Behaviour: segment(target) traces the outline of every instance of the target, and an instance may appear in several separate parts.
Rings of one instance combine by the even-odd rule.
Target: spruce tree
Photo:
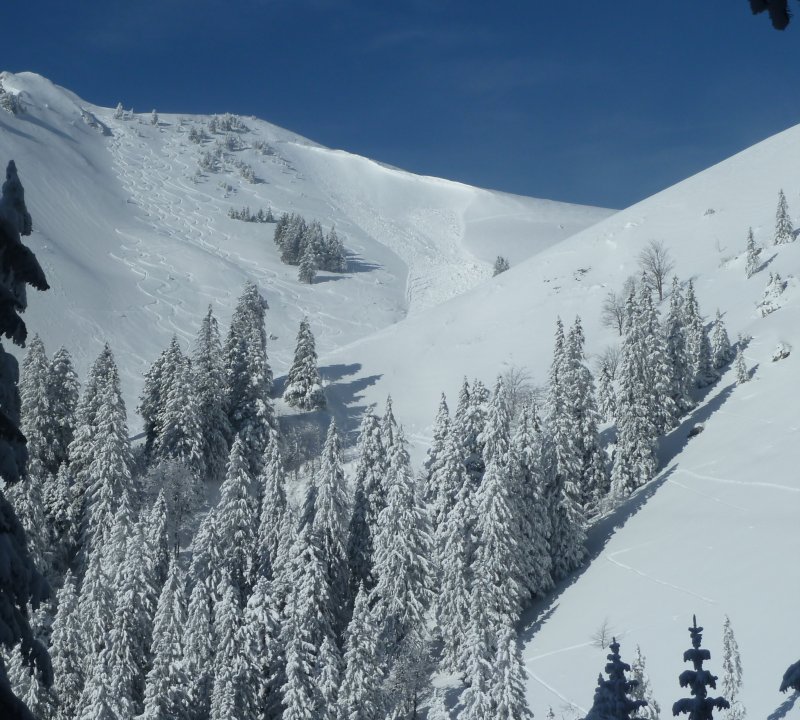
[[[615,422],[616,416],[616,392],[614,388],[613,379],[611,375],[611,371],[607,362],[603,362],[598,378],[597,400],[598,410],[603,420],[610,423]]]
[[[325,407],[325,400],[318,368],[314,337],[310,329],[308,319],[304,318],[300,323],[293,363],[288,373],[283,398],[290,405],[298,407],[304,410],[312,410]]]
[[[450,414],[445,395],[442,393],[436,417],[434,422],[432,443],[427,453],[424,465],[423,482],[423,492],[426,503],[436,505],[438,500],[439,490],[437,483],[438,478],[437,472],[442,466],[444,451],[444,446],[450,431]],[[432,517],[434,532],[439,519]]]
[[[730,362],[733,356],[733,351],[719,310],[718,308],[716,315],[715,323],[711,341],[712,345],[712,362],[713,366],[716,370],[720,370]]]
[[[53,683],[48,654],[33,637],[28,620],[28,603],[36,606],[46,594],[46,585],[33,564],[27,549],[25,534],[4,494],[0,491],[0,558],[3,570],[0,574],[0,640],[8,649],[20,642],[26,657],[34,661],[45,687]],[[21,236],[31,235],[32,221],[25,204],[23,189],[13,159],[8,165],[0,199],[0,245],[2,249],[2,289],[0,333],[19,346],[24,346],[28,330],[20,316],[27,306],[26,284],[43,291],[48,289],[46,278],[35,256],[21,241]],[[0,346],[0,366],[2,373],[0,384],[0,477],[9,486],[25,475],[26,453],[24,436],[19,429],[20,398],[17,385],[18,367],[16,360]],[[28,719],[30,715],[24,706],[14,695],[6,681],[5,671],[0,665],[0,715]]]
[[[110,654],[109,650],[104,650],[94,657],[78,706],[74,720],[118,720],[117,706],[112,687],[112,671],[110,665]]]
[[[167,391],[172,384],[173,378],[179,367],[183,358],[183,354],[176,336],[173,335],[170,344],[159,356],[146,373],[139,405],[137,409],[144,422],[145,442],[145,453],[149,458],[161,432]]]
[[[190,720],[207,720],[210,712],[212,690],[214,675],[213,665],[215,649],[217,645],[212,610],[212,592],[206,583],[197,582],[192,589],[188,607],[188,613],[185,631],[183,637],[183,662],[189,681],[188,693],[190,710],[189,715]]]
[[[679,677],[680,686],[690,688],[692,697],[681,699],[674,703],[672,710],[673,715],[687,714],[690,720],[712,720],[714,709],[723,710],[731,708],[729,702],[723,697],[708,697],[708,688],[716,689],[716,683],[717,677],[703,667],[703,662],[710,659],[710,651],[701,648],[703,628],[696,625],[696,617],[693,616],[693,625],[689,630],[692,641],[692,647],[684,653],[684,661],[693,663],[694,670],[684,670]]]
[[[112,580],[107,574],[104,568],[102,547],[98,547],[90,551],[85,573],[81,583],[78,609],[83,641],[81,651],[87,679],[100,652],[106,647],[114,616],[114,598]]]
[[[466,720],[479,720],[493,716],[495,709],[493,686],[497,646],[497,627],[488,616],[482,600],[487,594],[482,577],[476,575],[473,587],[470,611],[470,619],[466,629],[460,665],[465,668],[465,674],[469,685],[462,695],[463,710],[460,717]]]
[[[779,689],[781,692],[785,692],[789,690],[800,692],[800,660],[790,666],[783,675],[782,681]]]
[[[51,432],[50,405],[47,391],[49,371],[49,364],[44,345],[39,336],[35,335],[29,345],[21,366],[21,374],[19,382],[21,429],[27,440],[28,462],[28,471],[36,475],[39,483],[46,479],[46,472],[50,471],[48,455]]]
[[[760,266],[759,259],[760,249],[756,245],[751,227],[748,232],[746,247],[746,267],[745,272],[748,279],[757,272]]]
[[[193,380],[201,426],[203,477],[212,482],[221,482],[224,477],[232,434],[227,411],[225,385],[225,373],[223,365],[221,344],[218,324],[210,305],[208,311],[201,324],[192,353]]]
[[[628,680],[625,673],[631,670],[631,666],[622,661],[619,652],[619,645],[615,638],[609,646],[611,653],[607,656],[609,663],[604,667],[609,679],[604,679],[600,674],[592,707],[587,715],[585,720],[631,720],[631,714],[646,706],[646,701],[633,698],[637,685],[637,680]]]
[[[776,222],[773,243],[777,245],[793,242],[794,238],[794,229],[788,211],[788,204],[782,188],[779,192],[778,204],[776,212]]]
[[[256,566],[265,577],[274,578],[275,567],[285,520],[287,513],[286,482],[283,461],[277,439],[272,437],[267,448],[259,481],[261,504],[258,533]]]
[[[247,282],[237,304],[224,347],[224,365],[226,374],[227,406],[232,432],[241,436],[252,475],[257,476],[260,470],[260,463],[270,435],[276,432],[277,428],[270,396],[272,384],[272,373],[268,363],[266,348],[265,311],[268,305],[253,282]]]
[[[721,684],[721,691],[730,703],[730,707],[724,716],[728,720],[742,720],[747,715],[743,703],[738,699],[742,683],[742,667],[738,644],[735,638],[729,617],[725,615],[723,630],[723,658],[722,662],[723,672]]]
[[[684,325],[687,335],[687,347],[694,384],[698,387],[704,387],[714,382],[718,376],[713,367],[712,352],[707,330],[700,314],[698,305],[692,281],[689,281],[684,304]]]
[[[491,693],[496,710],[493,717],[499,720],[531,720],[533,715],[528,706],[525,692],[526,674],[516,633],[513,626],[507,624],[501,627],[498,637],[498,646],[492,681],[492,689]]]
[[[217,644],[213,669],[214,677],[211,698],[210,720],[227,720],[232,717],[247,720],[251,717],[248,692],[245,682],[245,671],[244,658],[241,652],[242,638],[242,615],[240,603],[240,590],[236,581],[231,578],[222,591],[221,599],[216,605],[214,611],[214,631]]]
[[[640,648],[637,644],[635,657],[631,665],[631,679],[637,683],[631,690],[631,699],[642,701],[647,704],[642,705],[638,714],[642,720],[659,720],[660,716],[660,706],[653,696],[649,678],[646,671],[646,658],[642,653]]]
[[[317,693],[317,708],[316,717],[320,720],[337,720],[337,704],[338,692],[341,681],[342,666],[341,668],[342,659],[336,645],[329,637],[325,637],[322,644],[316,660],[315,675],[315,682]]]

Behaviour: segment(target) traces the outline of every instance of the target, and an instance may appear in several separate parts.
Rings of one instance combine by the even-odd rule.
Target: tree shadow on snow
[[[334,282],[347,279],[347,275],[339,274],[334,275],[327,275],[323,276],[317,275],[312,283],[313,284],[319,284],[327,282]]]
[[[774,253],[772,256],[760,264],[756,270],[756,274],[757,273],[768,267],[774,260],[777,256],[777,253]]]
[[[640,511],[649,500],[674,472],[676,466],[672,466],[661,472],[652,480],[638,489],[618,506],[604,516],[595,521],[587,530],[586,548],[587,552],[586,559],[582,565],[556,584],[555,588],[546,596],[533,602],[523,613],[521,617],[519,637],[523,643],[529,642],[554,613],[558,606],[558,599],[565,590],[577,582],[582,575],[601,554],[614,534],[626,524],[628,520]]]
[[[782,720],[794,706],[800,694],[800,693],[795,692],[768,716],[766,720]]]
[[[370,272],[381,268],[382,266],[378,264],[369,262],[364,260],[358,256],[354,255],[348,255],[347,260],[347,272],[352,273],[361,273]]]

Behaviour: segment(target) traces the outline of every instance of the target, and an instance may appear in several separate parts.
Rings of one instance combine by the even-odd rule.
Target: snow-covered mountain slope
[[[799,411],[800,331],[800,242],[775,247],[771,244],[779,188],[784,189],[796,220],[800,215],[800,127],[795,127],[593,226],[472,291],[323,358],[325,365],[351,368],[349,382],[360,389],[354,405],[380,404],[391,391],[397,417],[407,425],[419,461],[431,428],[440,391],[445,391],[453,404],[463,374],[491,384],[497,373],[513,365],[527,369],[538,383],[546,382],[557,315],[570,324],[577,313],[582,317],[590,355],[618,342],[616,332],[601,325],[601,304],[608,290],[620,291],[626,277],[637,272],[637,255],[651,238],[667,245],[682,279],[694,278],[702,311],[711,319],[719,307],[733,341],[740,332],[753,337],[744,354],[754,379],[738,388],[731,369],[683,424],[664,439],[660,452],[663,471],[612,517],[591,530],[592,562],[542,605],[527,613],[523,631],[529,702],[537,716],[575,717],[590,707],[606,652],[592,646],[592,636],[606,618],[622,643],[623,659],[632,661],[636,644],[642,646],[663,716],[669,715],[673,701],[688,694],[677,685],[693,613],[706,629],[704,641],[713,654],[708,668],[720,675],[723,615],[729,614],[741,649],[744,668],[743,700],[751,717],[769,717],[786,699],[777,692],[783,671],[800,657],[800,630],[796,610],[800,587],[796,558],[800,547]],[[763,318],[757,308],[770,273],[778,272],[788,282],[778,310]],[[746,280],[744,250],[749,225],[764,248],[760,272]],[[773,350],[780,341],[796,348],[786,359],[772,363]],[[702,421],[706,430],[689,441],[689,428]]]
[[[0,111],[0,157],[16,160],[35,227],[29,244],[42,262],[53,290],[31,300],[27,317],[31,331],[40,333],[51,353],[62,342],[74,352],[82,372],[108,339],[121,364],[126,394],[132,402],[139,390],[142,372],[176,332],[186,346],[210,302],[225,326],[245,279],[257,280],[269,303],[270,358],[278,376],[290,361],[299,320],[307,313],[321,351],[330,351],[481,284],[491,275],[491,263],[499,252],[516,263],[608,215],[611,211],[513,196],[403,172],[345,152],[330,150],[255,118],[244,118],[248,131],[210,133],[207,127],[211,117],[164,115],[152,126],[150,112],[117,120],[113,110],[96,107],[33,73],[1,74],[0,84],[22,102],[26,111],[16,116]],[[294,212],[337,228],[351,254],[346,274],[322,273],[312,287],[298,283],[297,268],[281,264],[272,239],[274,226],[229,219],[227,210],[245,207]],[[198,159],[228,137],[236,141],[218,172],[199,173]],[[258,182],[247,182],[236,165],[251,165]],[[188,139],[192,128],[209,136],[198,145]]]

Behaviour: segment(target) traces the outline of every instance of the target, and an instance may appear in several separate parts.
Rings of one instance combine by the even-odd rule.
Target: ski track
[[[731,480],[698,473],[687,469],[678,468],[678,472],[681,472],[695,478],[723,484],[760,488],[768,488],[793,493],[800,493],[800,488],[783,485],[775,483]],[[746,508],[738,508],[744,510]]]
[[[585,715],[588,711],[568,698],[555,688],[544,681],[526,665],[526,669],[528,676],[561,700],[567,705],[580,711],[581,715]]]
[[[659,579],[649,574],[621,562],[616,559],[617,556],[635,549],[635,547],[627,548],[608,554],[604,554],[605,558],[614,565],[640,576],[655,583],[699,599],[708,604],[712,605],[716,605],[717,601],[682,587]]]

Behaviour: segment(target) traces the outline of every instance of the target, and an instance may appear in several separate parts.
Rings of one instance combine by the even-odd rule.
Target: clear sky
[[[406,169],[521,194],[610,207],[624,207],[800,121],[800,14],[783,34],[771,29],[767,16],[752,17],[747,0],[401,0],[124,0],[82,1],[26,0],[4,3],[0,69],[36,71],[96,104],[183,113],[231,112],[258,116],[329,146],[362,154]]]

